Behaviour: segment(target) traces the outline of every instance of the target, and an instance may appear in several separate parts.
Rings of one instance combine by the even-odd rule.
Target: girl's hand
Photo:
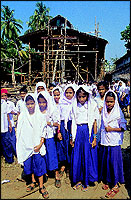
[[[73,148],[74,146],[74,141],[73,143],[72,139],[70,139],[70,144]]]
[[[10,134],[12,131],[12,125],[10,123],[9,128]]]
[[[60,133],[58,133],[57,138],[60,140],[62,140],[62,134]]]
[[[104,128],[106,129],[105,130],[108,132],[114,131],[113,130],[113,128],[109,126]]]
[[[92,142],[92,148],[96,146],[96,138],[94,138]]]
[[[35,145],[34,150],[35,152],[39,152],[42,145],[40,144],[36,146]]]

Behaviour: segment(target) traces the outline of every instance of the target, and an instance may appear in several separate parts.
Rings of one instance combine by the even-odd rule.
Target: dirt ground
[[[35,188],[32,192],[28,193],[26,191],[26,184],[25,182],[19,181],[17,179],[20,175],[22,171],[22,167],[18,164],[16,158],[13,164],[9,164],[5,163],[5,161],[3,157],[1,157],[1,181],[2,181],[6,179],[10,180],[10,182],[2,184],[1,185],[1,199],[43,199],[41,194],[39,192],[38,188]],[[56,188],[54,184],[54,179],[53,177],[49,177],[47,182],[45,183],[45,187],[46,187],[49,193],[49,199],[99,199],[105,195],[108,190],[106,191],[102,190],[102,183],[96,183],[96,185],[91,187],[89,187],[88,191],[84,192],[80,189],[76,191],[72,189],[72,188],[68,178],[67,180],[65,173],[61,180],[62,185],[61,188]],[[120,185],[120,191],[115,195],[114,199],[130,199],[131,197],[131,173],[130,171],[131,167],[130,158],[130,132],[129,123],[130,119],[127,119],[128,123],[128,129],[124,134],[124,141],[122,146],[123,162],[124,168],[125,184]]]

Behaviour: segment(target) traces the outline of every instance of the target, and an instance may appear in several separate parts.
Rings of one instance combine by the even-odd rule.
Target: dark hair
[[[59,88],[56,88],[53,92],[57,90],[59,92],[60,92]]]
[[[43,95],[41,94],[39,94],[37,99],[39,102],[39,98],[44,98],[45,99]]]
[[[115,100],[116,99],[115,96],[116,95],[112,92],[110,91],[106,94],[105,99],[105,101],[108,96],[115,98],[113,99]]]
[[[51,87],[55,87],[56,85],[54,83],[50,83],[49,85],[49,89]]]
[[[27,90],[27,86],[25,85],[20,89],[20,93],[23,92],[27,93],[28,91]]]
[[[26,103],[28,101],[31,100],[35,102],[34,98],[30,95],[28,95],[25,100]]]
[[[73,90],[73,87],[68,87],[65,91],[66,93],[66,90],[70,88],[71,89],[72,89],[75,94],[74,88]]]
[[[78,98],[79,93],[84,92],[84,93],[87,97],[87,101],[88,101],[89,95],[89,93],[85,91],[81,86],[77,91],[76,94],[77,100]]]
[[[97,88],[99,91],[99,87],[103,85],[107,91],[109,89],[108,86],[107,82],[103,81],[102,81],[98,83]]]

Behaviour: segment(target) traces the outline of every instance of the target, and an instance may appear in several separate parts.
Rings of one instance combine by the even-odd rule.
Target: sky
[[[105,50],[105,60],[109,60],[112,58],[120,58],[126,53],[125,42],[119,38],[121,38],[121,31],[125,30],[127,25],[129,25],[130,21],[130,1],[43,1],[46,7],[50,9],[49,15],[53,17],[58,16],[56,15],[61,15],[71,22],[75,29],[79,30],[78,31],[87,33],[90,32],[95,31],[95,16],[96,18],[96,23],[99,23],[99,37],[104,39],[108,41]],[[15,10],[14,17],[23,21],[23,29],[20,35],[23,35],[28,28],[26,22],[29,21],[29,17],[34,14],[35,8],[36,10],[36,5],[37,1],[1,1],[1,8],[3,4],[4,5],[9,6],[10,10]]]

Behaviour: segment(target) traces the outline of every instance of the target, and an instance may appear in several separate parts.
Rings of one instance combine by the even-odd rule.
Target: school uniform
[[[72,184],[74,185],[80,181],[81,181],[84,186],[88,186],[89,182],[93,182],[98,181],[98,170],[97,149],[97,144],[93,149],[91,145],[94,137],[93,124],[96,119],[97,121],[98,115],[98,110],[97,105],[92,96],[89,89],[88,90],[88,86],[79,86],[82,87],[86,92],[90,93],[90,96],[88,101],[83,105],[79,103],[77,103],[77,100],[74,102],[72,112],[72,139],[74,142],[74,147],[72,151],[71,158],[71,168],[70,175],[72,180]]]
[[[104,102],[104,106],[102,112],[101,131],[101,140],[100,144],[101,144],[99,152],[99,178],[100,182],[101,180],[105,183],[112,184],[110,185],[115,186],[118,182],[123,183],[124,183],[123,163],[122,156],[121,147],[123,140],[123,132],[111,131],[113,132],[107,132],[105,129],[105,127],[109,126],[113,128],[124,128],[122,129],[126,130],[126,121],[124,118],[124,116],[119,106],[116,93],[111,90],[115,95],[116,101],[115,99],[115,104],[113,108],[109,114],[108,114],[105,101]]]
[[[16,156],[16,136],[15,129],[15,125],[13,117],[13,114],[9,113],[9,117],[12,125],[12,131],[10,133],[10,142],[11,142],[14,155]],[[15,109],[15,104],[12,102],[8,100],[7,99],[7,104],[10,110],[16,113],[17,115],[16,107]],[[9,132],[9,127],[8,130]],[[8,124],[9,126],[9,123]]]
[[[45,130],[46,126],[46,124],[44,120],[41,128],[39,122],[40,121],[40,117],[38,117],[38,114],[40,113],[35,112],[34,114],[30,115],[26,107],[25,105],[25,107],[26,109],[22,112],[20,114],[18,119],[17,130],[17,141],[16,146],[18,162],[19,163],[24,166],[24,172],[26,175],[34,173],[34,175],[39,176],[41,176],[46,173],[46,168],[45,157],[46,151],[45,146],[43,143],[42,146],[39,152],[35,152],[34,149],[34,147],[40,144],[41,137],[44,137],[44,135],[42,131],[40,130]],[[25,96],[25,100],[27,96],[30,95],[35,99],[35,98],[34,94],[30,93],[29,93]]]
[[[51,126],[47,125],[46,127],[46,131],[44,135],[45,141],[46,153],[45,157],[46,161],[47,170],[51,171],[54,170],[58,169],[58,160],[57,155],[56,146],[54,138],[54,128]],[[54,113],[54,109],[51,102],[51,98],[47,91],[41,91],[43,92],[39,92],[38,96],[37,94],[37,99],[40,93],[41,95],[42,93],[42,95],[47,101],[47,109],[45,114],[41,113],[41,123],[44,120],[46,120],[46,124],[47,122],[51,122],[53,124],[55,122],[57,122],[57,116],[55,112]],[[40,110],[39,111],[40,113]]]
[[[21,99],[17,101],[16,106],[17,113],[20,113],[24,110],[25,106],[24,100]]]
[[[97,122],[97,129],[98,127],[97,132],[97,142],[100,142],[100,138],[101,134],[100,134],[101,120],[101,114],[99,111],[99,116]],[[104,99],[102,100],[100,95],[98,95],[93,99],[96,101],[98,109],[101,109],[99,108],[103,107],[104,101]]]
[[[65,93],[66,90],[70,87],[72,87],[74,90],[75,92],[76,88],[75,86],[74,88],[74,84],[67,84],[64,89],[63,96],[60,101],[59,106],[60,104],[60,131],[62,135],[62,139],[61,141],[57,141],[57,150],[59,162],[67,162],[65,163],[70,164],[71,151],[70,140],[71,130],[72,118],[71,116],[72,104],[74,100],[74,97],[70,100],[66,98]]]
[[[8,123],[7,114],[11,112],[11,110],[9,110],[7,103],[5,100],[1,99],[1,140],[2,152],[1,152],[5,158],[5,160],[6,162],[11,164],[12,163],[14,162],[12,147],[12,145],[10,141],[10,132],[8,130]]]

